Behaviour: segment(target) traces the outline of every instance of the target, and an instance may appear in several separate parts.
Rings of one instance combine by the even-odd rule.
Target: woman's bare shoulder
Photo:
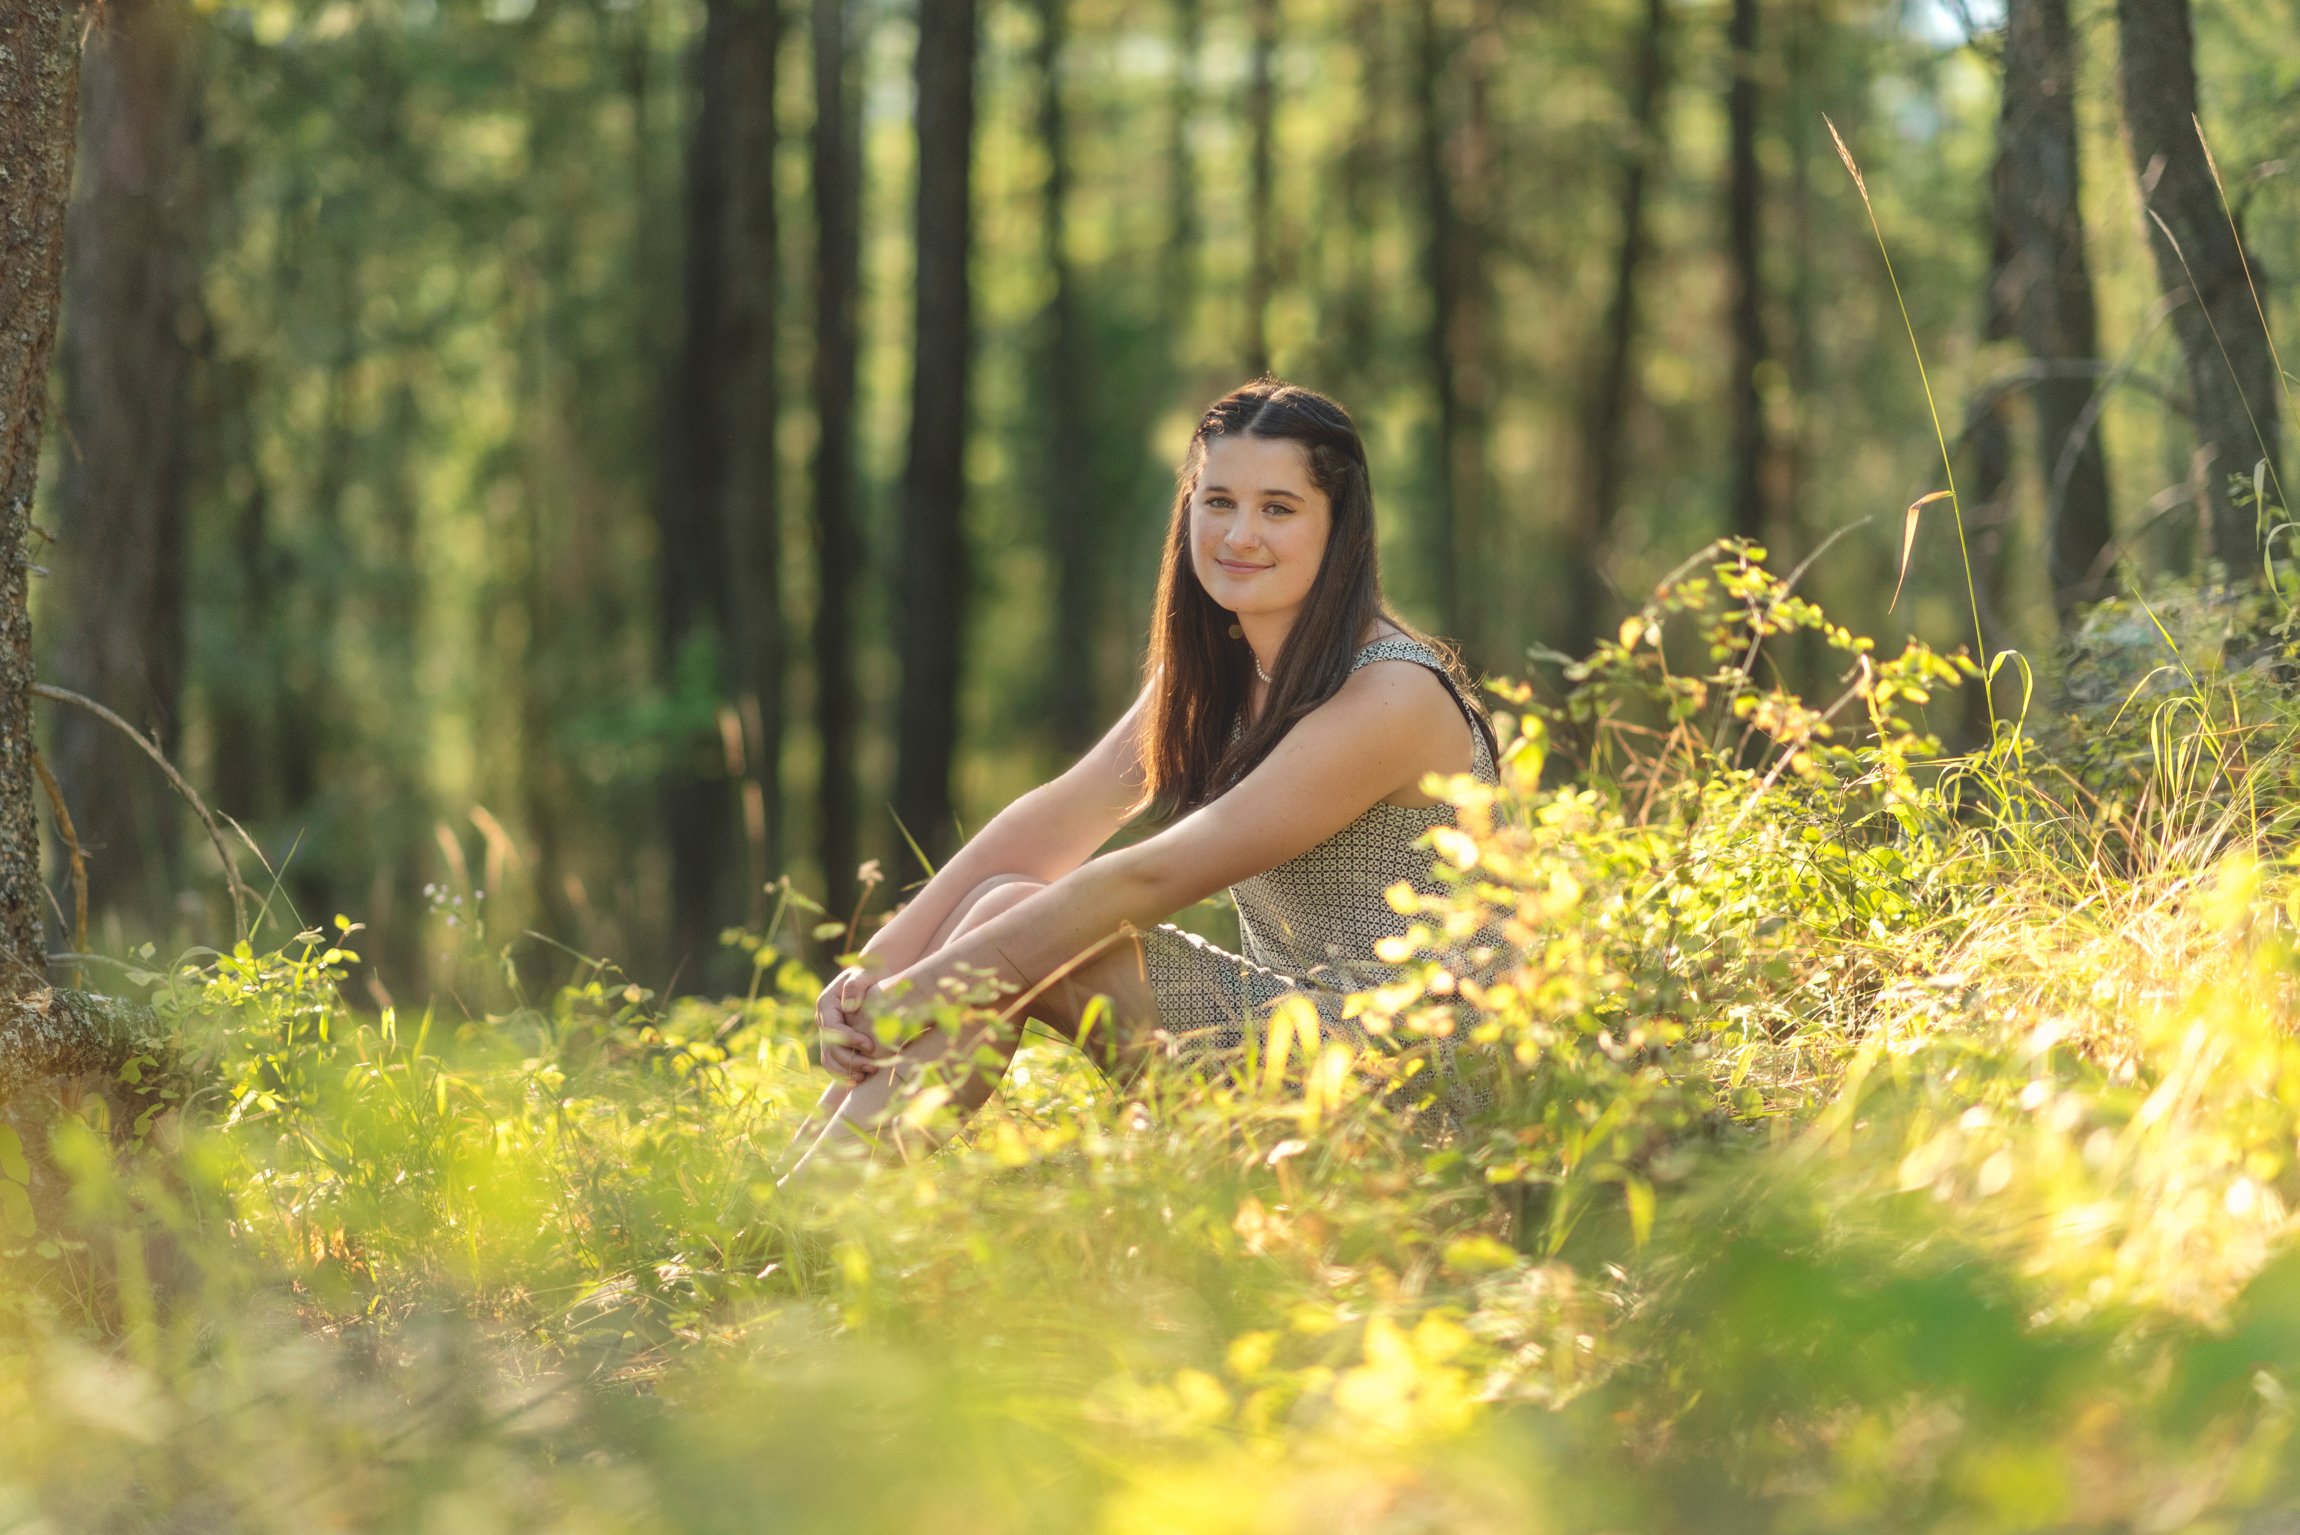
[[[1429,803],[1414,786],[1423,772],[1468,772],[1475,755],[1468,722],[1450,686],[1427,664],[1403,658],[1371,660],[1352,673],[1332,702],[1343,705],[1360,731],[1395,733],[1417,744],[1419,767],[1392,802]]]

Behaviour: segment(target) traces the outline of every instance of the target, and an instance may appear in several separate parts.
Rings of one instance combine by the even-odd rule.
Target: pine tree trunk
[[[1732,0],[1729,21],[1727,244],[1729,271],[1729,390],[1732,438],[1729,525],[1734,534],[1760,540],[1769,536],[1773,520],[1768,480],[1771,454],[1763,388],[1770,355],[1765,325],[1762,256],[1763,183],[1758,154],[1760,98],[1757,76],[1761,0]]]
[[[853,616],[854,581],[863,557],[858,532],[855,454],[861,165],[859,84],[854,75],[862,49],[853,0],[813,0],[811,41],[816,110],[811,142],[812,194],[815,216],[815,342],[812,379],[818,429],[812,477],[816,602],[814,621],[814,706],[819,748],[817,852],[831,912],[844,916],[854,907],[859,852]]]
[[[1431,300],[1428,353],[1432,396],[1436,407],[1437,515],[1430,519],[1428,556],[1442,620],[1474,666],[1485,663],[1491,636],[1481,570],[1494,559],[1491,537],[1491,479],[1487,458],[1492,385],[1489,349],[1492,307],[1486,256],[1486,222],[1492,196],[1493,156],[1489,95],[1491,62],[1500,42],[1493,0],[1479,0],[1459,51],[1449,48],[1434,0],[1422,0],[1419,12],[1418,94],[1420,167],[1426,201],[1425,277]],[[1458,74],[1462,86],[1459,121],[1449,123],[1443,83]]]
[[[110,1073],[133,1051],[164,1048],[145,1009],[47,987],[41,916],[40,848],[35,817],[31,689],[34,679],[27,592],[34,488],[61,300],[61,270],[74,159],[83,6],[76,0],[16,0],[0,9],[0,244],[0,1109],[13,1117],[26,1091],[62,1077]]]
[[[780,505],[776,448],[780,398],[777,384],[778,212],[775,194],[777,68],[782,32],[780,0],[739,0],[728,45],[727,191],[725,308],[719,338],[724,360],[719,423],[724,435],[723,505],[734,591],[729,621],[734,685],[743,750],[743,820],[750,857],[746,899],[739,907],[755,927],[766,919],[765,885],[781,872],[783,833],[781,766],[785,701]]]
[[[1962,435],[1968,462],[1962,513],[1969,533],[1975,597],[1983,616],[1982,633],[1995,633],[1994,595],[2002,586],[2008,528],[2013,518],[2013,449],[2011,393],[1997,386],[1970,406]],[[1989,219],[1990,253],[1983,297],[1982,337],[1986,343],[2002,343],[2013,337],[2017,327],[2011,305],[2013,286],[2007,279],[2016,259],[2002,201],[1993,201]],[[1961,689],[1966,739],[1984,743],[1990,738],[1994,708],[1988,683]]]
[[[31,686],[34,680],[28,599],[32,505],[59,309],[62,256],[74,157],[82,6],[74,0],[15,0],[0,9],[0,188],[0,1002],[31,997],[45,984],[40,846],[35,816]],[[13,1006],[0,1011],[0,1058],[19,1046]]]
[[[1650,243],[1646,206],[1648,189],[1665,149],[1663,106],[1668,80],[1670,0],[1648,0],[1630,76],[1630,135],[1622,163],[1612,288],[1601,325],[1597,356],[1585,402],[1583,482],[1575,534],[1577,574],[1568,597],[1568,621],[1562,639],[1567,652],[1579,655],[1598,637],[1609,615],[1604,561],[1621,505],[1629,424],[1636,398],[1635,367],[1639,288]]]
[[[2082,227],[2075,104],[2076,68],[2066,0],[2009,0],[2005,32],[2003,101],[1994,192],[1997,222],[2009,249],[1996,280],[2000,302],[2030,356],[2045,365],[2091,362],[2098,354],[2096,311]],[[2111,532],[2107,475],[2098,432],[2083,427],[2097,379],[2047,374],[2032,390],[2038,430],[2038,460],[2049,492],[2048,567],[2055,604],[2061,615],[2103,594]]]
[[[1274,59],[1280,28],[1279,0],[1250,0],[1252,36],[1247,92],[1249,266],[1247,276],[1244,352],[1247,373],[1258,376],[1269,373],[1272,365],[1268,331],[1268,313],[1275,287],[1276,240],[1274,226],[1275,152],[1275,116]]]
[[[914,364],[908,456],[903,491],[897,636],[901,668],[895,808],[906,830],[937,860],[955,839],[950,780],[956,746],[968,569],[964,539],[965,465],[972,335],[970,277],[972,164],[977,26],[976,0],[920,0],[915,130],[918,145]]]
[[[1068,0],[1037,0],[1040,32],[1037,62],[1041,90],[1040,135],[1048,165],[1042,216],[1042,257],[1050,277],[1048,305],[1039,318],[1040,393],[1044,411],[1041,440],[1045,454],[1042,509],[1045,538],[1055,572],[1054,619],[1046,676],[1054,741],[1066,753],[1082,752],[1096,738],[1095,649],[1100,580],[1096,557],[1100,522],[1093,487],[1091,391],[1094,375],[1085,358],[1074,271],[1067,248],[1070,167],[1067,115],[1063,98],[1063,51]]]
[[[78,176],[67,222],[60,355],[64,427],[56,485],[53,668],[59,684],[109,704],[172,752],[178,733],[186,636],[184,596],[189,350],[185,340],[194,284],[187,162],[194,125],[194,38],[177,0],[110,0],[83,58]],[[134,911],[149,925],[166,923],[175,882],[176,800],[140,751],[98,720],[74,710],[52,722],[53,766],[88,856],[92,904]]]
[[[718,712],[677,743],[666,792],[672,871],[672,944],[679,963],[707,963],[717,955],[717,932],[744,913],[736,889],[747,843],[761,866],[777,796],[771,792],[780,734],[768,741],[768,706],[780,724],[780,637],[773,459],[773,66],[778,27],[775,0],[710,0],[696,57],[698,96],[688,152],[683,278],[684,336],[670,399],[664,495],[658,516],[661,656],[667,683],[686,695],[707,686]],[[736,806],[748,797],[751,824],[739,834]]]
[[[2128,144],[2150,218],[2149,236],[2161,288],[2179,302],[2172,315],[2185,357],[2205,500],[2207,548],[2239,582],[2260,579],[2260,538],[2266,522],[2257,508],[2239,500],[2233,486],[2252,481],[2257,466],[2266,461],[2269,497],[2277,497],[2280,401],[2263,319],[2269,280],[2232,229],[2198,135],[2192,25],[2188,0],[2118,0],[2121,80]]]
[[[1383,235],[1376,202],[1384,184],[1392,179],[1383,109],[1389,92],[1385,27],[1386,0],[1355,0],[1347,14],[1347,49],[1355,55],[1358,80],[1351,124],[1335,168],[1333,198],[1337,216],[1326,218],[1319,241],[1339,241],[1343,252],[1337,291],[1329,291],[1321,306],[1320,343],[1321,372],[1351,399],[1373,392],[1383,382],[1377,348],[1377,299],[1376,252]]]
[[[1176,64],[1168,120],[1167,165],[1168,233],[1160,256],[1160,320],[1170,338],[1185,330],[1197,289],[1199,229],[1196,157],[1191,136],[1199,105],[1199,56],[1203,41],[1203,0],[1174,0]]]

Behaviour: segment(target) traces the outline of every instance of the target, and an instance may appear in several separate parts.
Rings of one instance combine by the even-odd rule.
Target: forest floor
[[[1948,755],[1923,727],[1977,683],[1972,663],[1916,648],[1883,660],[1730,546],[1671,586],[1582,668],[1562,710],[1502,689],[1503,785],[1454,784],[1460,828],[1436,839],[1450,894],[1401,906],[1400,979],[1361,1004],[1395,1052],[1304,1051],[1283,1014],[1240,1067],[1215,1079],[1156,1069],[1121,1094],[1059,1044],[1026,1045],[994,1110],[932,1162],[782,1191],[769,1171],[820,1078],[806,1057],[815,977],[755,934],[752,996],[663,1002],[596,964],[552,995],[475,1010],[363,1013],[342,1000],[357,927],[161,968],[141,978],[192,1045],[193,1089],[124,1124],[87,1099],[31,1154],[0,1138],[0,1530],[1893,1530],[2263,1528],[2300,1510],[2292,1392],[2299,1385],[2300,883],[2286,851],[2300,800],[2300,729],[2264,604],[2193,592],[2094,616],[2037,701],[1972,754]],[[1396,1109],[1453,1001],[1497,1102],[1456,1124]],[[1843,668],[1844,694],[1808,703],[1768,681],[1770,648],[1816,645]],[[1501,937],[1481,977],[1447,975],[1426,955],[1475,934]],[[27,1198],[52,1163],[69,1197]]]

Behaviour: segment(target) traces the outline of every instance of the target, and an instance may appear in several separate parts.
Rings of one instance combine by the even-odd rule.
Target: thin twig
[[[87,952],[88,886],[84,854],[58,783],[43,756],[35,745],[32,752],[33,766],[49,800],[59,834],[67,851],[75,899],[73,918],[73,949],[79,952]],[[84,974],[76,963],[72,982],[76,988],[84,986]]]
[[[232,897],[238,937],[250,937],[246,913],[248,894],[213,813],[155,744],[121,716],[100,703],[72,691],[36,681],[28,689],[35,695],[81,708],[126,734],[161,770],[175,789],[192,807],[201,820],[222,863]]]

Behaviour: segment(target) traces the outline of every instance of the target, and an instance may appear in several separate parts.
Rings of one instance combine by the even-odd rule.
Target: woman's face
[[[1207,446],[1189,509],[1190,552],[1195,576],[1217,605],[1241,617],[1291,614],[1305,603],[1319,569],[1331,527],[1331,499],[1313,483],[1306,449],[1295,440],[1235,434],[1212,439]]]

